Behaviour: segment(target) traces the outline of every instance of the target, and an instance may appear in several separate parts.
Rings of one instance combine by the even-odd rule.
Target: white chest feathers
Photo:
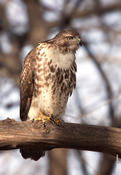
[[[75,55],[72,53],[66,52],[68,53],[62,53],[59,48],[55,47],[57,48],[53,47],[49,47],[45,46],[44,48],[43,46],[41,50],[40,48],[40,55],[45,54],[46,54],[46,57],[50,60],[52,60],[53,64],[57,65],[57,67],[65,69],[69,69],[74,61],[75,59]],[[42,45],[41,43],[38,47],[38,48],[40,47],[41,49],[41,45]]]

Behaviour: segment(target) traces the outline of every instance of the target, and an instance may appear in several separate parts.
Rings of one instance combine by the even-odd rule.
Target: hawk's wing
[[[22,71],[20,77],[20,116],[21,120],[27,120],[27,117],[29,109],[31,104],[32,96],[34,88],[34,68],[36,57],[35,59],[36,55],[35,53],[36,49],[34,48],[27,56],[25,59],[22,69]]]
[[[36,48],[29,53],[25,59],[22,70],[20,78],[20,116],[21,120],[26,120],[27,118],[28,113],[31,103],[33,93],[34,89],[34,70],[36,58]],[[30,146],[27,146],[20,148],[20,151],[22,155],[25,159],[28,158],[30,158],[34,160],[38,160],[40,157],[44,155],[43,149],[42,151],[40,147],[35,147],[28,145]]]

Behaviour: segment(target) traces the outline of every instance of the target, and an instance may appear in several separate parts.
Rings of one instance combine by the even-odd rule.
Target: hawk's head
[[[66,29],[57,34],[53,40],[55,44],[56,44],[60,47],[64,49],[62,50],[68,51],[75,52],[78,48],[81,43],[81,39],[79,33],[73,29]]]

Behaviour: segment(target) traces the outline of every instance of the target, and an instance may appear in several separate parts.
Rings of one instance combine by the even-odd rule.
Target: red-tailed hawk
[[[75,30],[71,29],[67,29],[62,31],[58,34],[52,39],[39,43],[36,47],[32,49],[25,59],[22,70],[20,80],[20,116],[21,120],[38,120],[39,117],[42,121],[49,117],[60,118],[64,112],[67,102],[68,98],[71,94],[76,85],[76,72],[75,53],[79,46],[81,40],[79,34]],[[32,153],[29,156],[29,152],[32,152],[31,149],[27,151],[21,150],[22,155],[26,158],[30,157],[36,160],[42,155]]]

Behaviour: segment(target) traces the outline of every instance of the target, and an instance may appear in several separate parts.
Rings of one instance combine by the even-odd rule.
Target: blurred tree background
[[[74,27],[79,31],[82,37],[86,42],[86,47],[82,46],[77,53],[77,63],[78,67],[77,76],[77,86],[72,96],[69,100],[66,112],[63,119],[67,122],[72,122],[110,126],[121,127],[121,44],[121,0],[40,0],[0,0],[0,118],[2,120],[8,117],[19,120],[19,77],[21,70],[22,63],[26,55],[37,43],[50,38],[65,27]],[[36,162],[29,160],[24,160],[18,151],[8,151],[0,153],[0,174],[5,175],[40,175],[81,175],[110,175],[114,174],[117,175],[121,174],[121,162],[116,163],[116,158],[109,155],[85,151],[58,149],[47,152],[45,157]]]

